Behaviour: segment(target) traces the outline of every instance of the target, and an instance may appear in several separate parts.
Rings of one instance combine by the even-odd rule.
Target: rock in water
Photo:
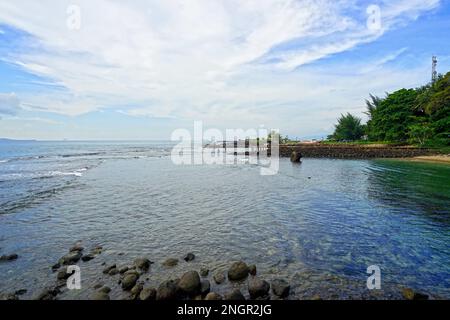
[[[177,298],[178,294],[178,289],[177,282],[173,280],[169,280],[160,284],[160,285],[157,290],[156,299],[157,300],[174,300]]]
[[[81,260],[84,262],[87,262],[94,259],[95,257],[96,256],[92,254],[88,254],[83,256],[82,256]]]
[[[246,300],[239,289],[236,289],[231,292],[225,295],[225,300],[237,301]]]
[[[291,160],[291,162],[296,163],[300,163],[301,161],[302,156],[300,152],[298,152],[294,151],[294,153],[293,151],[290,158]]]
[[[275,295],[279,297],[284,298],[288,296],[290,292],[290,286],[287,281],[286,281],[282,279],[276,279],[271,282],[272,291]]]
[[[151,261],[145,258],[137,258],[134,262],[135,266],[140,269],[144,270],[148,270],[150,266],[152,263]]]
[[[429,296],[428,295],[416,292],[410,288],[405,288],[402,290],[402,294],[405,299],[410,300],[428,300],[429,298]]]
[[[84,250],[84,248],[80,245],[82,244],[76,244],[76,245],[72,247],[69,251],[72,252],[80,252]]]
[[[16,254],[13,254],[9,255],[4,255],[0,256],[0,262],[10,261],[14,261],[14,260],[18,259],[18,255]]]
[[[203,277],[207,277],[209,274],[209,269],[205,267],[202,267],[200,270],[200,276]]]
[[[111,270],[116,268],[116,267],[115,263],[114,265],[109,266],[105,268],[102,272],[105,274],[109,274],[109,273]]]
[[[100,291],[96,292],[91,295],[91,300],[98,301],[103,301],[110,300],[108,293]]]
[[[199,293],[200,293],[201,287],[201,283],[199,274],[195,271],[191,271],[184,273],[178,284],[178,286],[181,290],[184,293],[190,296],[194,296]]]
[[[192,253],[188,253],[184,258],[185,261],[188,262],[193,261],[195,259],[195,255]]]
[[[244,262],[240,261],[238,262],[233,263],[228,271],[228,279],[232,281],[237,281],[245,279],[248,276],[249,272],[249,268]]]
[[[265,281],[256,277],[250,279],[248,285],[248,290],[252,299],[254,299],[267,296],[269,292],[270,288],[270,284]]]
[[[168,267],[173,267],[177,265],[178,263],[178,259],[170,258],[168,259],[167,260],[163,262],[163,266]]]
[[[222,284],[225,280],[225,276],[223,272],[218,272],[214,274],[213,278],[217,285],[218,284]]]
[[[138,277],[134,274],[128,274],[123,278],[121,283],[123,291],[124,290],[131,290],[135,285],[138,279]]]
[[[249,268],[249,274],[255,276],[257,274],[257,270],[256,265],[250,265]]]
[[[143,289],[143,285],[144,284],[138,283],[130,290],[132,291],[130,291],[133,298],[133,299],[137,299],[138,298],[140,294]]]
[[[140,300],[144,301],[151,300],[155,300],[156,296],[156,290],[153,288],[144,288],[140,293],[140,297],[139,295]]]
[[[206,295],[205,300],[222,300],[222,296],[214,292],[211,292]]]
[[[73,264],[77,262],[81,259],[82,255],[83,254],[79,251],[74,251],[72,252],[71,252],[62,257],[59,261],[60,264],[64,265],[68,265]]]
[[[103,292],[107,294],[109,294],[111,292],[111,288],[108,287],[108,286],[104,286],[102,287],[97,291],[102,292]]]

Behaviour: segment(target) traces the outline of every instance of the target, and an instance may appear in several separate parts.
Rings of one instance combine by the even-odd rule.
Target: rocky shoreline
[[[281,277],[277,277],[268,281],[258,274],[257,265],[250,265],[243,261],[230,262],[228,270],[211,272],[207,266],[203,266],[198,270],[190,270],[183,273],[178,277],[173,277],[161,282],[158,286],[148,286],[148,281],[152,275],[151,267],[156,263],[145,257],[135,258],[132,263],[120,266],[115,263],[109,264],[103,261],[101,274],[110,278],[108,285],[100,281],[93,286],[93,292],[89,294],[88,300],[115,300],[111,295],[113,290],[121,290],[122,299],[147,301],[152,300],[160,301],[167,300],[229,300],[233,301],[246,300],[273,300],[292,299],[293,289],[290,281]],[[51,267],[55,280],[53,285],[42,290],[33,296],[32,300],[59,300],[64,292],[67,291],[67,282],[73,274],[68,272],[69,266],[80,265],[95,259],[103,252],[103,246],[95,246],[88,251],[78,242]],[[425,300],[430,298],[427,294],[416,291],[410,288],[402,288],[398,295],[390,296],[395,299],[418,300]],[[0,300],[19,300],[21,296],[27,293],[27,289],[21,289],[12,293],[0,294]],[[180,262],[177,258],[169,258],[161,262],[161,266],[167,269],[176,267]],[[197,258],[194,253],[187,253],[183,259],[189,269],[189,264]],[[316,294],[308,299],[310,300],[330,299]],[[214,290],[226,284],[233,284],[223,292],[218,292],[223,290]],[[13,261],[19,257],[13,254],[15,259],[3,261]]]
[[[350,159],[362,159],[385,158],[413,158],[418,157],[439,155],[439,152],[433,149],[421,148],[406,146],[373,145],[353,145],[331,144],[306,144],[280,145],[279,150],[280,157],[290,157],[294,152],[298,153],[307,158],[327,158]]]

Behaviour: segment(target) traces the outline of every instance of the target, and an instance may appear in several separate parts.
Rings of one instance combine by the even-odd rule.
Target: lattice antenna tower
[[[437,63],[438,61],[436,56],[433,56],[432,59],[432,83],[434,83],[437,79],[438,75],[437,70]]]

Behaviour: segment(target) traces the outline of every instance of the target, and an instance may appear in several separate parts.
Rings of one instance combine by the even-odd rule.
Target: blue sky
[[[260,127],[275,128],[292,137],[321,137],[331,133],[336,118],[342,113],[351,112],[363,118],[364,100],[370,92],[379,95],[404,87],[415,87],[429,82],[431,75],[431,55],[438,55],[440,73],[450,72],[450,3],[445,1],[427,0],[359,1],[355,0],[321,1],[286,0],[246,1],[158,1],[78,0],[0,1],[0,137],[23,139],[125,140],[168,139],[174,130],[180,128],[192,129],[194,121],[203,121],[206,128],[231,129],[238,128],[247,129]],[[369,5],[376,5],[380,14],[379,25],[372,29],[367,23],[374,11],[367,12]]]

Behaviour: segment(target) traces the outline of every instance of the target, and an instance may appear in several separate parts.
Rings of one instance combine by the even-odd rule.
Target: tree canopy
[[[336,140],[340,141],[345,140],[353,141],[361,139],[364,134],[364,127],[361,123],[361,119],[356,117],[349,113],[346,115],[341,115],[341,119],[338,119],[338,123],[335,127],[335,131],[332,137]]]

